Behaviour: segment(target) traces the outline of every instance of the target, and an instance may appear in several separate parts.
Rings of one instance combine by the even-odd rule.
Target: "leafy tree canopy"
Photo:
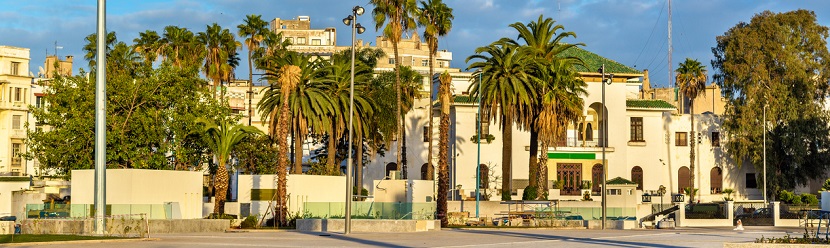
[[[830,154],[826,146],[830,144],[827,113],[824,109],[824,103],[828,93],[828,82],[830,78],[830,56],[827,47],[828,28],[817,23],[815,14],[811,11],[798,10],[784,13],[763,12],[754,16],[749,23],[739,23],[717,38],[717,46],[712,48],[715,58],[712,62],[715,71],[714,80],[722,88],[727,104],[723,127],[727,133],[726,148],[740,166],[747,162],[753,164],[758,171],[762,171],[764,122],[762,111],[766,108],[767,138],[767,181],[770,186],[768,192],[775,192],[779,189],[787,189],[806,183],[808,179],[823,175],[830,165]]]

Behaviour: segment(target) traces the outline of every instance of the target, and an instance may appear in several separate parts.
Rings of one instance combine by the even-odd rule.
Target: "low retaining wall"
[[[13,221],[0,221],[0,235],[13,234],[14,232],[15,222]]]
[[[222,232],[231,226],[231,220],[213,219],[162,220],[119,219],[112,220],[108,218],[107,223],[107,232],[111,234],[128,234],[135,233],[138,237],[141,233],[145,233],[149,224],[149,230],[150,234],[157,233],[182,233],[205,232]],[[23,234],[91,234],[95,232],[93,219],[74,220],[62,219],[25,219],[20,222]]]
[[[419,232],[433,230],[440,230],[440,220],[394,220],[372,219],[351,219],[351,231],[356,232]],[[319,232],[344,232],[345,219],[296,219],[296,230],[300,231]]]
[[[827,245],[815,244],[780,244],[758,243],[724,243],[724,248],[798,248],[827,247]]]
[[[606,229],[632,229],[637,228],[637,221],[631,220],[606,220]],[[602,220],[584,220],[584,224],[587,229],[602,229]]]

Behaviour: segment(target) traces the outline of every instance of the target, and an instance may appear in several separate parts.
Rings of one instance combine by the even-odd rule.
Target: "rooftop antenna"
[[[58,46],[58,44],[56,40],[54,43],[55,52],[54,54],[56,58],[58,57],[57,50],[59,49],[63,49],[63,47],[62,46]]]

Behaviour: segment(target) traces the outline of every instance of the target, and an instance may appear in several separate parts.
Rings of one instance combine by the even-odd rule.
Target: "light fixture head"
[[[354,17],[351,15],[349,15],[349,16],[345,18],[342,20],[345,25],[349,26],[351,25],[351,21],[352,21]]]
[[[364,8],[360,6],[356,6],[353,8],[353,12],[357,15],[359,16],[363,14],[365,10],[364,9]]]
[[[356,27],[356,30],[358,34],[362,34],[364,31],[365,33],[365,29],[361,24],[357,23],[355,29]]]

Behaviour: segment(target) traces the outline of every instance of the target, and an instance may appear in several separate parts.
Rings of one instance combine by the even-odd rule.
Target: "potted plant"
[[[487,142],[485,143],[490,144],[495,138],[496,137],[491,134],[486,134],[488,135],[483,135],[481,138],[482,143]],[[478,134],[474,135],[470,138],[470,141],[474,143],[478,142]]]
[[[723,198],[724,200],[725,201],[732,201],[734,200],[731,195],[734,193],[734,190],[730,188],[724,188],[721,193],[727,195]]]
[[[581,195],[583,196],[583,200],[589,200],[590,200],[590,196],[592,191],[592,181],[588,180],[584,180],[582,181],[581,190]],[[588,196],[587,199],[585,199],[586,194]]]

